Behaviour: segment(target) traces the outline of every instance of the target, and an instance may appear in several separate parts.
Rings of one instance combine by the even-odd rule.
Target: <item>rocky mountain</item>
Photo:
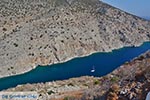
[[[100,1],[96,0],[0,0],[0,77],[14,75],[26,72],[34,68],[38,65],[47,65],[55,63],[63,62],[75,57],[83,56],[88,55],[94,52],[106,52],[126,46],[137,46],[144,42],[150,40],[150,23],[140,18],[127,13],[106,4]]]

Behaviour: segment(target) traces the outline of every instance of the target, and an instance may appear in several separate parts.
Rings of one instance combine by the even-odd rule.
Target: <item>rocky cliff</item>
[[[150,24],[149,22],[137,17],[110,6],[100,1],[96,0],[0,0],[0,77],[18,74],[28,71],[32,69],[37,65],[45,65],[62,62],[70,59],[75,57],[88,55],[94,52],[106,52],[125,46],[136,46],[140,44],[145,41],[150,41]]]

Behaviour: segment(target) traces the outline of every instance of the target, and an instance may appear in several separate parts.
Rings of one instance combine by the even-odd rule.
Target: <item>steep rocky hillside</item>
[[[102,51],[109,51],[125,46],[136,46],[140,44],[145,41],[150,41],[150,24],[149,22],[135,16],[126,13],[108,5],[97,0],[0,0],[0,77],[18,74],[28,71],[32,69],[37,65],[46,65],[65,61],[78,56],[84,56],[94,52]]]

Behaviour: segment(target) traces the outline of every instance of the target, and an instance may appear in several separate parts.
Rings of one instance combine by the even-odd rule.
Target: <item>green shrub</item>
[[[63,100],[69,100],[69,99],[68,95],[66,98],[65,96]]]
[[[55,92],[51,90],[47,92],[49,95],[54,94],[52,93],[56,93]]]
[[[74,86],[74,84],[73,83],[69,83],[68,86]]]
[[[63,100],[75,100],[75,97],[71,96],[66,96],[66,98],[65,96]]]
[[[95,80],[94,83],[94,85],[96,85],[100,84],[100,81],[99,80]]]
[[[119,78],[115,76],[113,77],[112,77],[110,81],[114,83],[115,81],[116,83],[119,79]]]

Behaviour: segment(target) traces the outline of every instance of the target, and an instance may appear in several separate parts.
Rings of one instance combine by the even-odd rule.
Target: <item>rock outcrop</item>
[[[34,68],[38,65],[47,65],[55,63],[63,62],[75,57],[83,56],[88,55],[94,52],[106,52],[125,46],[136,46],[141,44],[142,42],[150,40],[150,24],[149,22],[135,16],[131,15],[97,0],[0,0],[0,77],[3,77],[23,73],[30,70]]]

